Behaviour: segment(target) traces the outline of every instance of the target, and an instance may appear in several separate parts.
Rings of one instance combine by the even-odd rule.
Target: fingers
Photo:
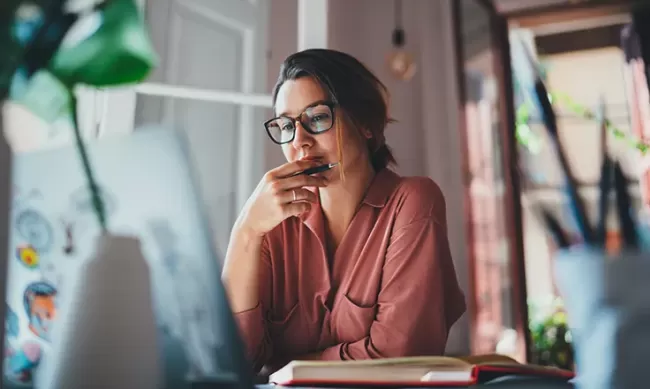
[[[268,174],[272,178],[277,178],[286,177],[291,175],[302,171],[308,168],[320,165],[323,161],[307,160],[298,160],[291,162],[287,163],[269,171]]]
[[[286,217],[293,216],[297,216],[304,213],[309,211],[311,208],[311,203],[307,202],[294,202],[287,204],[284,208],[285,215]]]
[[[327,179],[323,177],[319,177],[303,175],[299,175],[291,177],[280,179],[273,182],[272,187],[277,193],[288,190],[296,188],[309,187],[325,187],[327,184]]]
[[[278,199],[281,204],[285,204],[298,201],[305,201],[315,203],[318,201],[317,195],[313,192],[307,189],[300,188],[296,189],[292,189],[281,192],[278,196]]]

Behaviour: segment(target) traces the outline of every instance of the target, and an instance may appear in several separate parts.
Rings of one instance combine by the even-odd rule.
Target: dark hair
[[[339,51],[327,49],[308,49],[291,55],[285,59],[281,67],[279,76],[273,90],[273,104],[275,105],[279,89],[286,81],[298,79],[304,77],[313,77],[327,93],[330,100],[336,105],[358,130],[362,128],[369,130],[372,134],[372,138],[367,142],[371,163],[376,172],[391,164],[397,163],[390,149],[385,142],[384,131],[387,124],[393,120],[388,117],[388,102],[389,94],[384,84],[365,66],[358,60],[350,55]]]

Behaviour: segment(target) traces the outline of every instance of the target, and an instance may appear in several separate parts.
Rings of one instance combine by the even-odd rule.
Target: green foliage
[[[515,136],[519,144],[531,153],[536,155],[541,149],[542,139],[530,129],[530,124],[531,116],[534,109],[531,103],[526,100],[517,107],[515,122]],[[560,108],[575,115],[580,118],[600,124],[602,118],[583,105],[578,103],[566,94],[558,92],[550,92],[549,97],[551,102],[556,108]],[[627,134],[620,129],[614,126],[610,120],[605,118],[604,124],[609,132],[613,134],[616,139],[626,141],[633,148],[637,150],[643,155],[647,153],[650,147],[649,145]],[[543,61],[539,63],[539,69],[543,80],[545,80],[549,70],[548,64]],[[521,89],[517,77],[513,77],[513,84],[515,96],[525,96]]]
[[[529,326],[532,348],[532,363],[572,370],[574,365],[574,356],[572,344],[571,332],[568,326],[566,313],[563,307],[561,299],[556,298],[545,304],[537,304],[529,303],[529,307],[530,319]]]

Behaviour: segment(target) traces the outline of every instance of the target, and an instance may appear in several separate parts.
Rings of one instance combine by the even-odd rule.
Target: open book
[[[293,361],[270,376],[270,382],[284,386],[299,385],[303,386],[314,385],[359,385],[382,386],[467,386],[486,382],[502,376],[512,375],[542,377],[567,381],[575,376],[573,372],[555,368],[522,364],[506,356],[492,354],[459,358],[436,356],[411,357],[353,361]]]

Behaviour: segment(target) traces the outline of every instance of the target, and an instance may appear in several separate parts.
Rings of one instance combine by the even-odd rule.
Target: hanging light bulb
[[[397,78],[404,81],[408,81],[415,75],[417,66],[416,65],[413,56],[405,50],[404,46],[405,42],[405,32],[401,25],[401,0],[395,0],[395,28],[392,35],[392,42],[393,48],[391,52],[388,56],[388,66],[391,73]]]
[[[401,80],[408,81],[413,77],[416,71],[416,65],[413,56],[403,49],[404,31],[400,29],[396,29],[393,33],[393,49],[388,58],[389,69],[394,76]]]

